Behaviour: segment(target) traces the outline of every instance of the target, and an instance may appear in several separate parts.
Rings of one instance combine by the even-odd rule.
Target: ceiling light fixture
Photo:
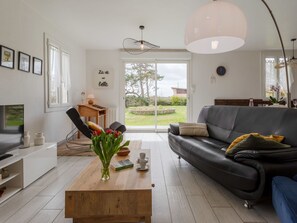
[[[189,19],[186,25],[185,40],[186,49],[191,52],[201,54],[213,54],[222,53],[234,50],[244,45],[247,31],[247,24],[245,16],[239,7],[231,3],[214,0],[213,1],[197,9],[197,10]],[[265,5],[271,16],[276,27],[281,44],[283,57],[286,58],[283,42],[276,20],[269,6],[264,0],[259,0]],[[287,106],[291,108],[291,96],[289,86],[289,77],[286,59],[284,62],[286,71],[287,102]]]
[[[123,49],[128,53],[134,55],[138,55],[147,52],[152,49],[156,49],[161,47],[156,45],[155,45],[143,40],[143,31],[145,27],[142,25],[138,27],[141,31],[141,38],[142,39],[138,40],[131,38],[127,38],[123,40]]]
[[[239,7],[233,4],[227,2],[219,1],[212,1],[212,2],[201,7],[192,15],[188,21],[186,28],[185,39],[186,49],[190,51],[195,53],[208,54],[214,54],[221,53],[234,50],[244,45],[247,29],[247,24],[245,16]]]

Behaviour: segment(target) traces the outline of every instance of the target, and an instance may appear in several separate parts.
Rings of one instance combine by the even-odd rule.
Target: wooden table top
[[[140,152],[145,152],[147,157],[149,157],[148,165],[150,166],[150,150],[143,149],[139,150],[132,150],[128,156],[123,157],[115,155],[112,160],[113,163],[120,160],[129,159],[134,163],[134,167],[118,171],[110,170],[110,179],[104,183],[101,179],[101,162],[98,156],[84,169],[67,190],[68,191],[116,191],[125,190],[123,191],[136,190],[151,190],[152,186],[151,177],[151,170],[145,171],[137,171],[136,169],[138,165],[137,161]]]

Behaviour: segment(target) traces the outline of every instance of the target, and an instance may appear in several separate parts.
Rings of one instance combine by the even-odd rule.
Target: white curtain
[[[55,47],[51,45],[49,46],[50,48],[50,64],[49,68],[50,86],[55,89],[60,85],[60,63],[59,52],[58,48]]]
[[[62,82],[65,83],[65,86],[67,90],[70,90],[71,86],[70,73],[70,58],[69,54],[68,54],[64,52],[62,54]]]

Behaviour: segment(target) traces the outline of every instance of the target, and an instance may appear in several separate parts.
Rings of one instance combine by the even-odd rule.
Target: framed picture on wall
[[[0,48],[0,66],[12,69],[14,69],[14,62],[15,56],[15,52],[14,50],[7,47],[1,45]]]
[[[42,60],[38,58],[34,57],[33,58],[33,73],[38,75],[42,75]]]
[[[31,56],[27,54],[22,52],[18,52],[18,69],[25,72],[29,72],[30,70],[30,62]]]

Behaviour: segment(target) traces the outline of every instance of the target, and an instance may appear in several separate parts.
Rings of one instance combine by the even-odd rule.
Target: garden
[[[164,75],[154,73],[156,72],[153,64],[141,63],[132,63],[130,64],[126,64],[125,75],[126,86],[125,87],[125,124],[128,126],[154,126],[156,121],[158,126],[165,126],[171,123],[184,122],[186,121],[187,113],[186,109],[187,107],[187,98],[183,95],[176,95],[172,92],[162,97],[156,97],[155,95],[159,89],[156,84],[156,80],[158,82],[163,81]]]

